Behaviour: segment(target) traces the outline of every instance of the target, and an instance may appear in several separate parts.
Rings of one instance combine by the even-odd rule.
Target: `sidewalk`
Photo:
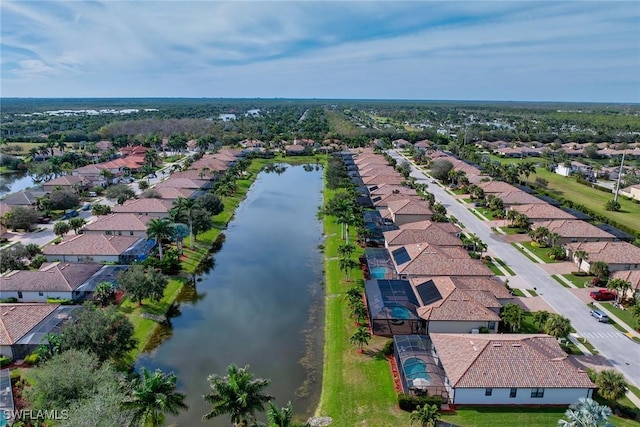
[[[579,342],[577,334],[573,333],[572,333],[567,337],[583,354],[587,355],[591,355],[594,354],[590,352],[588,348],[581,343]]]

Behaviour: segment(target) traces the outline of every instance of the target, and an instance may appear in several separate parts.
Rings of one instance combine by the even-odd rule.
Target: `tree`
[[[85,350],[95,354],[101,362],[111,359],[119,359],[135,347],[136,341],[133,336],[134,328],[132,324],[126,316],[118,311],[114,305],[104,308],[98,308],[86,303],[77,313],[75,322],[66,324],[61,331],[63,349],[72,349]],[[75,362],[68,366],[77,366]]]
[[[548,245],[551,247],[555,247],[558,240],[561,237],[559,233],[555,232],[550,232],[547,237]]]
[[[421,407],[419,404],[415,410],[411,412],[410,417],[411,425],[415,422],[419,424],[422,427],[435,427],[439,418],[438,407],[435,405],[428,405],[426,404]]]
[[[199,208],[194,209],[192,214],[193,216],[192,224],[193,228],[193,240],[197,241],[198,234],[202,233],[212,228],[214,224],[211,216],[206,210]]]
[[[571,325],[569,319],[561,315],[553,313],[555,314],[550,314],[548,318],[544,324],[544,332],[556,338],[566,338],[569,334],[571,330]]]
[[[26,249],[21,243],[17,243],[11,247],[2,251],[0,258],[0,273],[12,270],[23,270],[28,269],[24,261],[25,258],[28,258],[29,254]]]
[[[360,324],[362,320],[366,320],[367,316],[367,310],[363,303],[362,299],[360,299],[352,304],[351,307],[351,314],[352,316],[355,320],[357,324]]]
[[[94,293],[94,297],[103,307],[109,305],[115,298],[115,290],[114,285],[110,282],[102,282],[97,285]]]
[[[171,224],[169,220],[165,218],[152,218],[147,225],[147,236],[155,239],[158,245],[159,253],[159,257],[162,258],[163,256],[163,240],[172,238],[174,235],[174,229]]]
[[[125,200],[135,197],[135,192],[128,185],[124,184],[117,184],[107,188],[105,191],[105,197],[110,200],[118,200],[121,196],[125,197]]]
[[[364,346],[367,345],[371,338],[371,334],[369,332],[368,328],[364,326],[360,326],[350,338],[350,342],[358,347],[358,350],[361,354]]]
[[[142,198],[154,198],[161,199],[162,197],[159,191],[155,189],[151,188],[152,189],[147,189],[143,191],[143,193],[139,196]]]
[[[142,305],[142,300],[146,298],[155,301],[159,301],[162,297],[168,282],[167,278],[160,272],[152,268],[147,269],[142,265],[132,265],[118,276],[118,286],[122,289],[134,300],[138,302],[138,305]]]
[[[206,193],[196,199],[197,207],[201,208],[208,212],[212,216],[220,214],[224,209],[224,205],[219,197],[212,193]]]
[[[40,214],[32,208],[20,206],[16,206],[6,213],[4,217],[7,228],[14,230],[22,229],[30,232],[32,227],[38,221]]]
[[[565,419],[558,420],[558,426],[563,427],[604,427],[609,426],[607,421],[612,414],[611,410],[608,406],[602,405],[595,401],[589,398],[580,398],[578,403],[569,406],[569,407],[565,413]]]
[[[355,251],[355,247],[353,245],[349,244],[343,244],[338,246],[338,254],[339,256],[347,258],[351,256],[351,254]]]
[[[540,311],[535,311],[533,314],[533,318],[535,323],[538,324],[539,328],[543,328],[543,327],[547,321],[551,313],[545,310],[538,310]]]
[[[42,249],[37,244],[33,243],[30,243],[24,246],[24,247],[27,252],[29,257],[31,258],[39,254],[42,254]]]
[[[51,203],[50,208],[56,210],[63,210],[70,209],[76,207],[79,203],[79,199],[78,195],[73,192],[69,190],[63,189],[54,189],[49,196],[49,197]]]
[[[350,258],[340,258],[339,261],[339,266],[340,270],[344,272],[346,277],[346,280],[349,281],[350,279],[350,274],[351,270],[357,267],[358,263],[354,260]]]
[[[106,205],[98,204],[93,204],[91,208],[91,210],[92,214],[98,216],[111,214],[112,210],[110,206]]]
[[[348,289],[345,293],[345,298],[347,301],[350,307],[353,308],[356,304],[361,303],[362,303],[362,291],[357,287],[353,286]]]
[[[100,176],[104,178],[107,186],[108,186],[111,184],[111,180],[114,176],[114,174],[108,169],[104,169],[100,171]]]
[[[269,407],[266,413],[267,417],[268,427],[309,427],[308,424],[303,425],[294,423],[293,420],[293,408],[290,400],[285,407],[279,408],[272,402],[269,402]]]
[[[574,252],[574,258],[577,259],[578,268],[578,272],[580,270],[582,262],[585,260],[588,260],[589,256],[587,252],[584,250],[578,250]]]
[[[620,278],[613,278],[608,281],[607,286],[608,289],[616,291],[617,293],[616,301],[619,303],[624,299],[624,296],[632,287],[631,283]]]
[[[133,381],[131,385],[131,394],[122,403],[122,407],[132,411],[133,419],[134,423],[141,424],[146,427],[156,427],[164,425],[166,413],[174,415],[178,415],[181,410],[186,410],[189,406],[184,403],[185,395],[177,391],[177,377],[174,373],[166,374],[158,369],[154,372],[149,371],[143,367],[140,373]]]
[[[143,191],[148,189],[149,188],[149,184],[148,182],[144,180],[140,180],[138,183],[138,185],[139,189]]]
[[[453,165],[450,160],[442,159],[437,159],[432,162],[430,170],[430,174],[436,179],[444,181],[447,180],[449,171],[453,169]]]
[[[67,234],[71,229],[71,227],[68,222],[63,221],[59,221],[54,224],[53,233],[60,237],[61,237]]]
[[[509,326],[512,332],[518,332],[520,329],[524,320],[524,311],[518,304],[509,303],[502,307],[501,314],[502,319],[505,324]]]
[[[67,419],[56,421],[56,425],[62,427],[99,427],[130,426],[132,422],[132,418],[130,412],[123,409],[121,404],[127,396],[118,382],[109,378],[105,381],[101,381],[97,386],[94,393],[89,397],[73,402],[68,405],[69,410]]]
[[[90,397],[95,394],[95,389],[102,383],[116,382],[118,375],[110,364],[101,364],[96,356],[86,351],[71,349],[54,356],[43,364],[30,370],[29,375],[30,387],[24,391],[31,404],[30,409],[39,410],[50,410],[50,408],[68,408],[70,404]]]
[[[608,212],[609,211],[619,212],[621,209],[621,204],[617,201],[613,199],[610,200],[605,203],[605,208]]]
[[[78,231],[86,224],[86,220],[83,218],[77,217],[73,217],[75,218],[71,218],[68,222],[70,228],[74,230],[75,234],[78,234]]]
[[[522,213],[517,213],[517,214],[513,220],[512,225],[514,227],[523,229],[527,229],[529,226],[529,218],[526,214]]]
[[[623,376],[623,375],[614,370],[602,370],[597,374],[595,382],[598,389],[598,394],[604,398],[611,401],[616,401],[625,395],[628,389],[628,385]]]
[[[196,208],[196,204],[195,200],[182,197],[180,197],[174,201],[174,206],[181,214],[185,215],[188,222],[190,235],[190,249],[193,249],[194,245],[193,228],[193,215]]]
[[[242,369],[233,364],[227,368],[227,375],[223,376],[212,374],[207,378],[210,384],[210,392],[203,395],[203,399],[212,406],[211,410],[203,416],[203,420],[208,420],[223,415],[228,415],[234,426],[245,425],[250,421],[255,420],[254,412],[264,410],[266,404],[274,398],[263,391],[270,383],[269,379],[255,378],[246,364]]]
[[[595,275],[597,279],[601,282],[607,279],[609,275],[609,268],[607,263],[603,261],[596,261],[592,263],[591,262],[589,270],[590,274]]]

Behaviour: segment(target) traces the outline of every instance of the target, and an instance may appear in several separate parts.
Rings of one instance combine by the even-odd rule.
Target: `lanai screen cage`
[[[12,411],[14,410],[14,405],[12,389],[9,369],[2,369],[0,372],[0,426],[8,425],[7,421],[8,422],[11,418]]]
[[[65,323],[73,320],[74,312],[82,307],[78,305],[62,305],[57,308],[30,331],[16,342],[13,347],[14,360],[21,359],[31,353],[41,344],[43,344],[43,340],[47,333],[58,334]]]
[[[111,283],[115,287],[117,284],[117,277],[123,272],[128,269],[129,265],[107,265],[94,274],[90,279],[77,288],[75,292],[78,300],[88,299],[89,300],[93,299],[94,292],[98,284],[105,282]]]
[[[135,261],[144,261],[148,256],[157,242],[153,239],[146,239],[142,238],[130,247],[119,257],[122,264],[129,264]]]
[[[394,264],[388,251],[386,248],[366,248],[365,251],[366,266],[365,275],[365,279],[378,279],[380,280],[385,279],[390,280],[396,277]]]
[[[420,395],[441,396],[444,404],[448,402],[449,395],[445,385],[447,380],[444,370],[440,365],[434,350],[432,342],[428,336],[424,335],[396,335],[394,338],[394,351],[404,393],[414,395]]]
[[[417,310],[419,303],[409,282],[404,280],[367,280],[364,284],[372,330],[375,335],[388,336],[399,334],[410,334],[425,333],[425,321],[417,316]]]

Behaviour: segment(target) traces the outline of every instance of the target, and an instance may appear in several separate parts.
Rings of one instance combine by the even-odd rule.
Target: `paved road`
[[[558,283],[536,264],[531,261],[489,228],[486,223],[482,222],[439,185],[432,184],[427,176],[412,165],[411,175],[420,182],[429,184],[429,191],[434,194],[435,198],[446,207],[448,212],[456,217],[469,231],[478,235],[500,259],[506,262],[517,275],[509,278],[511,286],[531,289],[536,288],[538,294],[557,312],[569,318],[575,330],[590,341],[598,350],[603,355],[633,383],[640,386],[640,345],[633,342],[611,325],[600,323],[590,316],[588,307],[577,297]],[[404,158],[394,150],[388,152],[398,161]]]

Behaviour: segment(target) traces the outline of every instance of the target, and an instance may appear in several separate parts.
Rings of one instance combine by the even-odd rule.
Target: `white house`
[[[108,236],[104,234],[82,234],[63,239],[59,244],[51,244],[44,247],[43,252],[49,262],[59,261],[66,262],[106,262],[126,264],[136,259],[145,259],[153,245],[153,241],[149,244],[145,243],[147,239],[134,236]]]
[[[586,372],[573,364],[554,338],[543,334],[446,334],[430,333],[438,362],[444,369],[446,376],[445,384],[451,403],[458,405],[564,405],[575,403],[580,398],[590,398],[595,387]]]

